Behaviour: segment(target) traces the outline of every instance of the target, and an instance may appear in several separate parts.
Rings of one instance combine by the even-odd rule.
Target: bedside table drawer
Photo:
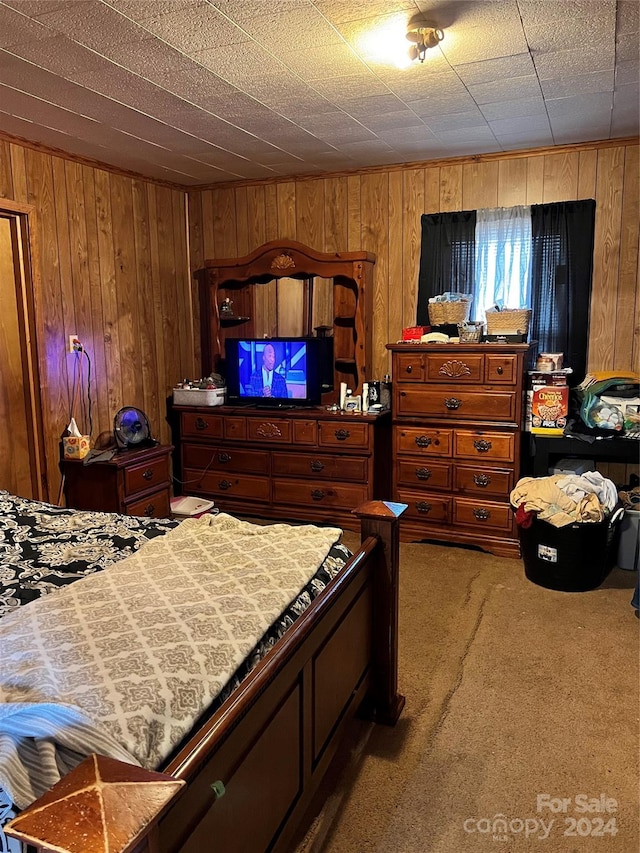
[[[141,516],[151,518],[171,518],[169,489],[165,488],[136,501],[126,504],[126,514],[133,516]]]
[[[167,455],[150,460],[149,462],[127,468],[124,474],[124,485],[125,497],[129,497],[169,481],[169,460]]]

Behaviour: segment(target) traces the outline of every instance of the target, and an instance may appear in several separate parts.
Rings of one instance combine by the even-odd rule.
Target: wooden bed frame
[[[78,813],[70,796],[51,804],[56,787],[18,816],[23,830],[7,827],[6,834],[27,841],[40,850],[65,850],[59,839],[83,853],[200,853],[207,850],[280,853],[291,850],[317,789],[330,764],[349,720],[358,712],[378,722],[394,725],[403,709],[405,699],[397,692],[397,647],[399,533],[398,519],[406,505],[373,501],[354,510],[361,522],[362,544],[348,564],[220,708],[161,770],[171,777],[168,802],[150,813],[149,805],[165,775],[148,773],[154,785],[140,781],[140,769],[115,761],[123,780],[133,782],[127,806],[138,823],[119,846],[104,840],[91,846],[79,840]],[[43,814],[42,801],[48,802],[46,826],[55,828],[57,842],[45,832],[25,834],[23,818]],[[122,806],[108,813],[108,802],[102,800],[93,823],[103,820],[106,826],[122,828]],[[81,785],[87,786],[86,760],[79,768]],[[108,835],[95,826],[97,839]],[[176,792],[175,779],[186,783]],[[64,786],[71,774],[58,784]]]

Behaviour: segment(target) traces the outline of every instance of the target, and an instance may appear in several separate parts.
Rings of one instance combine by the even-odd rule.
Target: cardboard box
[[[531,433],[545,435],[562,435],[565,426],[568,413],[569,389],[565,386],[545,386],[534,388],[532,392],[531,407]]]
[[[63,454],[65,459],[81,459],[87,456],[90,450],[90,436],[69,436],[63,438]]]

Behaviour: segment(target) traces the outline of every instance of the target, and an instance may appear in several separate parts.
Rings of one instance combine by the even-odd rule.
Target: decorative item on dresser
[[[140,450],[127,450],[116,453],[109,460],[92,462],[86,465],[80,460],[66,460],[62,462],[65,481],[64,492],[67,508],[119,513],[130,515],[158,518],[166,518],[171,515],[170,504],[171,477],[170,472],[170,455],[174,448],[170,445],[153,447]]]
[[[529,348],[527,344],[390,344],[393,368],[393,497],[409,505],[401,531],[402,538],[439,540],[476,545],[499,556],[519,556],[519,541],[508,497],[520,473],[524,365]]]
[[[389,413],[371,414],[331,412],[321,407],[296,410],[265,410],[227,406],[204,408],[173,406],[179,414],[180,428],[179,443],[183,486],[190,494],[213,499],[221,511],[283,519],[307,519],[331,523],[353,529],[356,521],[351,511],[359,503],[389,496],[391,492],[389,463],[391,427]]]

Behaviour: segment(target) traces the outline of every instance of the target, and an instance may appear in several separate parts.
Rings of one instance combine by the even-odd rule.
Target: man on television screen
[[[261,367],[253,372],[250,379],[250,392],[251,396],[273,397],[286,398],[288,394],[285,378],[274,370],[276,359],[275,347],[270,342],[264,346],[262,354],[262,363]]]

